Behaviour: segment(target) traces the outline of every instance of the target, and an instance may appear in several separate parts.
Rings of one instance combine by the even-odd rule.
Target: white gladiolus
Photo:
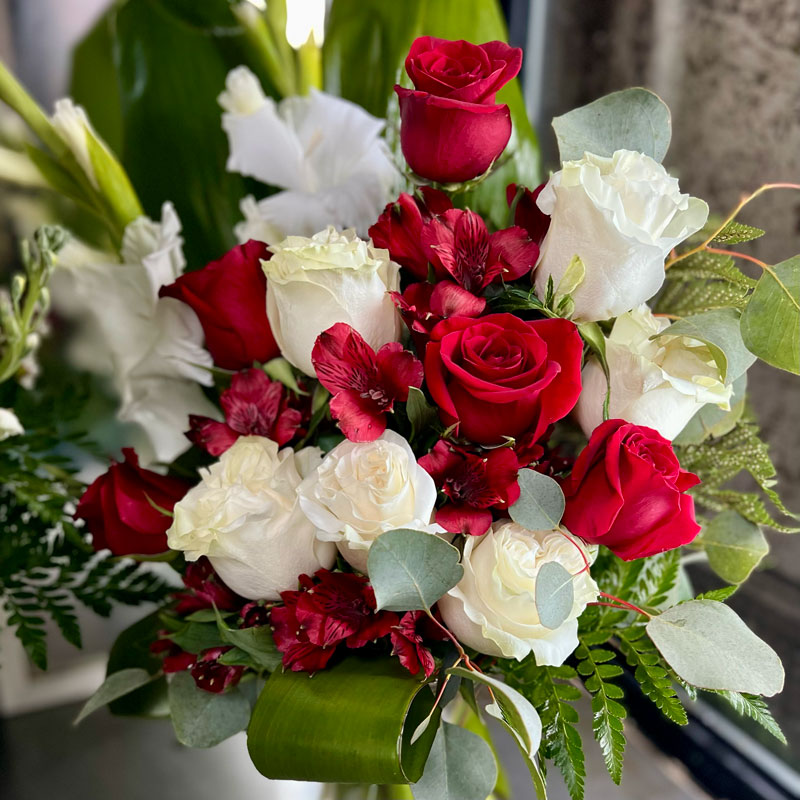
[[[556,531],[530,531],[511,521],[498,521],[481,537],[466,537],[462,561],[465,577],[437,603],[446,626],[461,642],[483,653],[499,657],[522,659],[532,652],[538,665],[560,666],[577,646],[578,618],[588,604],[598,597],[598,587],[585,567],[588,557],[578,539]],[[536,580],[541,567],[547,562],[556,562],[574,576],[572,582],[574,593],[573,606],[566,620],[555,630],[541,624],[535,601]]]
[[[354,568],[366,573],[368,552],[374,540],[384,532],[400,528],[407,528],[433,533],[443,533],[442,527],[431,523],[436,499],[436,487],[431,477],[417,462],[408,442],[397,433],[388,430],[375,441],[363,443],[345,441],[336,446],[299,488],[300,506],[318,530],[317,536],[323,541],[336,542],[342,555]]]
[[[399,340],[401,333],[400,318],[388,292],[399,290],[399,266],[391,261],[387,250],[374,248],[370,242],[359,239],[351,229],[340,232],[330,227],[310,238],[291,236],[270,248],[273,254],[271,260],[261,262],[268,280],[267,313],[272,332],[284,358],[308,375],[315,376],[311,355],[317,336],[337,322],[349,323],[376,350],[386,343]]]
[[[609,158],[586,153],[583,159],[564,163],[561,170],[553,175],[537,199],[538,207],[551,217],[550,227],[542,245],[540,259],[535,272],[536,291],[543,298],[551,276],[556,290],[573,257],[579,256],[585,266],[585,278],[572,294],[575,305],[573,317],[578,322],[610,319],[630,310],[653,296],[664,282],[664,260],[670,250],[704,225],[708,215],[708,206],[704,201],[680,193],[677,179],[671,177],[660,163],[638,152],[619,150]]]
[[[242,240],[253,229],[256,217],[266,224],[261,233],[270,235],[264,241],[275,243],[288,234],[310,235],[330,224],[339,228],[354,227],[363,236],[395,193],[398,176],[387,147],[379,137],[385,123],[353,103],[312,89],[308,96],[287,98],[277,104],[265,95],[257,77],[247,67],[238,67],[229,73],[219,102],[223,109],[222,125],[229,138],[230,153],[226,168],[285,190],[258,201],[250,200],[246,213],[247,222],[236,229]]]
[[[0,408],[0,442],[11,437],[24,434],[24,429],[14,411],[8,408]]]
[[[652,428],[668,439],[673,440],[702,406],[711,403],[727,411],[730,407],[732,385],[725,385],[708,346],[697,340],[682,336],[656,335],[668,329],[670,323],[667,319],[655,317],[645,304],[618,317],[606,342],[606,354],[611,380],[609,416]],[[574,412],[576,418],[587,437],[603,420],[602,410],[607,388],[606,378],[596,358],[590,358],[582,371],[582,391]]]
[[[98,183],[90,157],[87,136],[90,135],[96,137],[84,109],[80,106],[75,105],[70,98],[56,100],[54,113],[51,121],[56,131],[75,157],[94,188],[98,189]]]
[[[193,488],[175,505],[173,522],[167,533],[169,548],[183,552],[187,560],[194,561],[206,555],[217,573],[230,588],[246,598],[275,601],[280,598],[280,592],[296,588],[299,574],[312,574],[321,568],[331,568],[335,560],[336,548],[332,543],[318,540],[315,525],[305,517],[298,504],[297,489],[303,478],[315,469],[321,460],[319,448],[305,448],[296,453],[290,448],[279,449],[275,441],[259,436],[245,436],[240,438],[209,468],[200,470],[201,482]]]

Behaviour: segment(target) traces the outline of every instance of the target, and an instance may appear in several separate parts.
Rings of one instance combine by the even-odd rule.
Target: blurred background
[[[522,78],[528,112],[539,136],[544,173],[556,164],[556,146],[548,124],[553,117],[616,89],[642,84],[659,93],[673,111],[673,140],[665,164],[680,179],[682,191],[704,198],[721,215],[744,194],[769,181],[800,181],[800,3],[796,0],[505,0],[511,42],[526,50]],[[298,784],[271,789],[250,765],[241,735],[210,751],[188,751],[175,744],[169,724],[114,718],[104,712],[89,718],[77,731],[69,726],[79,702],[102,681],[105,651],[118,631],[143,614],[139,609],[124,609],[105,621],[86,614],[82,652],[50,636],[50,673],[37,673],[11,635],[0,639],[0,798],[34,800],[56,792],[62,797],[139,799],[155,797],[302,798],[309,789]],[[635,701],[622,790],[613,788],[589,732],[587,740],[588,800],[690,800],[707,797],[800,798],[800,649],[800,540],[768,533],[772,550],[762,567],[729,602],[753,629],[779,652],[787,672],[786,689],[769,704],[791,743],[791,750],[767,741],[748,726],[707,705],[694,708],[692,724],[681,732]],[[0,0],[0,54],[46,110],[69,91],[73,49],[109,4],[108,0]],[[789,508],[800,509],[800,395],[796,378],[758,362],[750,374],[751,397],[780,476],[782,493]],[[800,253],[800,194],[774,191],[750,205],[740,219],[769,232],[748,251],[770,264]],[[12,270],[18,240],[56,213],[33,193],[9,192],[0,180],[0,277]],[[509,750],[509,762],[518,798],[528,797],[527,775]],[[700,564],[690,573],[698,591],[715,583]],[[553,799],[568,797],[552,770]],[[13,136],[14,119],[0,116],[0,131]],[[590,711],[582,716],[590,731]]]

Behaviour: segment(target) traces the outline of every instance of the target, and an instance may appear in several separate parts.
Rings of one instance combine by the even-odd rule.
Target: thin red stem
[[[762,261],[750,255],[734,251],[717,248],[707,247],[706,251],[711,253],[732,256],[730,257],[739,258],[754,263],[763,269],[768,266]]]

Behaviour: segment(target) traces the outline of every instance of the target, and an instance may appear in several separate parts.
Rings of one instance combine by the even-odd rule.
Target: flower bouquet
[[[41,306],[45,272],[59,313],[80,319],[78,336],[107,348],[122,419],[137,424],[144,435],[81,493],[72,519],[56,508],[73,541],[114,557],[168,561],[182,585],[142,584],[141,599],[163,598],[160,607],[120,635],[110,654],[107,680],[81,711],[170,717],[178,742],[208,748],[245,729],[251,761],[268,778],[393,786],[418,800],[480,800],[508,792],[492,744],[496,719],[520,747],[539,797],[544,797],[549,761],[562,772],[573,799],[584,797],[585,765],[573,702],[590,696],[594,731],[612,778],[619,783],[625,746],[622,672],[676,725],[687,724],[686,701],[711,692],[783,738],[763,699],[782,690],[784,676],[779,657],[724,603],[767,553],[762,526],[792,533],[768,509],[790,516],[774,489],[774,471],[746,401],[746,372],[756,358],[798,374],[798,257],[772,267],[730,247],[764,233],[735,220],[757,189],[724,219],[709,222],[707,204],[685,194],[661,164],[670,140],[670,115],[660,98],[643,88],[617,92],[553,120],[562,163],[543,184],[529,186],[531,137],[508,106],[523,52],[498,40],[480,44],[426,35],[413,39],[385,123],[346,99],[295,83],[278,104],[249,67],[232,68],[219,92],[229,171],[277,188],[260,199],[244,197],[237,245],[202,268],[186,271],[179,215],[168,201],[158,222],[146,217],[122,166],[79,108],[63,100],[52,120],[34,112],[25,93],[6,75],[0,95],[29,122],[46,147],[34,160],[51,181],[55,164],[109,229],[119,263],[74,239],[43,233],[4,311],[4,355],[16,371]],[[705,558],[726,585],[695,597],[684,570],[684,556]],[[11,471],[29,437],[7,409],[0,455]],[[24,605],[10,580],[4,586],[12,623],[31,639]],[[743,494],[725,485],[743,469],[761,489]],[[265,21],[240,8],[240,21],[252,36]],[[19,506],[26,497],[16,471],[9,491]],[[60,488],[75,495],[75,478],[62,470]],[[742,260],[757,263],[757,280],[738,268]]]

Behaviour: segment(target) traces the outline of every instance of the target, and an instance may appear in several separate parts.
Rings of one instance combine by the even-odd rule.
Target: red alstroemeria
[[[420,388],[423,378],[423,364],[410,352],[404,351],[400,343],[393,342],[385,345],[376,353],[356,330],[344,323],[336,323],[317,337],[312,353],[312,360],[319,382],[333,394],[330,404],[331,413],[348,439],[358,442],[374,441],[386,430],[386,413],[392,411],[394,402],[407,400],[410,387]]]
[[[452,209],[431,221],[422,231],[422,242],[426,246],[429,258],[439,279],[452,278],[461,286],[473,294],[479,294],[493,281],[498,278],[510,281],[521,277],[533,269],[539,256],[539,248],[522,228],[513,227],[490,234],[483,219],[473,211]]]
[[[197,658],[195,654],[189,653],[184,650],[167,638],[160,638],[152,642],[149,648],[150,652],[157,655],[165,654],[162,667],[165,674],[169,674],[184,671],[190,669],[194,664]],[[167,637],[170,631],[162,630],[158,632],[160,637]]]
[[[183,583],[189,592],[178,592],[174,596],[177,601],[175,609],[176,613],[181,616],[190,614],[197,610],[208,609],[215,607],[223,611],[234,611],[239,609],[246,603],[245,599],[236,594],[225,585],[217,575],[207,558],[201,557],[198,561],[188,563],[183,576]]]
[[[514,452],[508,448],[497,448],[478,455],[456,447],[441,439],[429,454],[419,459],[419,463],[431,476],[437,485],[450,501],[436,511],[436,522],[450,532],[472,535],[483,535],[492,523],[491,507],[505,509],[519,498],[520,492],[517,480],[518,460]]]
[[[391,640],[394,654],[398,656],[401,664],[413,675],[417,675],[421,668],[426,678],[432,674],[435,668],[435,663],[432,653],[425,645],[425,639],[432,639],[440,641],[444,638],[444,634],[434,625],[423,611],[408,611],[401,617],[399,624],[391,631]]]
[[[475,318],[480,316],[486,308],[486,298],[477,297],[454,282],[443,280],[435,284],[425,283],[410,284],[403,293],[392,292],[392,297],[406,324],[410,331],[418,352],[423,352],[432,328],[443,319],[456,316]]]
[[[539,185],[536,189],[532,190],[523,187],[519,187],[515,184],[509,184],[506,192],[507,202],[510,208],[519,189],[523,189],[516,206],[514,216],[514,224],[527,232],[532,241],[539,245],[543,242],[550,225],[550,216],[540,210],[536,202],[539,195],[546,185],[546,182]]]
[[[398,616],[392,612],[377,611],[373,590],[365,577],[349,573],[340,573],[321,569],[312,578],[307,575],[300,576],[301,590],[280,593],[285,605],[274,607],[271,612],[271,620],[276,646],[283,655],[283,665],[295,671],[316,671],[325,667],[340,643],[350,648],[359,648],[389,634],[398,623]]]
[[[239,613],[242,621],[241,628],[260,627],[269,624],[269,608],[256,601],[251,601],[242,608]]]
[[[211,693],[221,694],[230,686],[237,684],[245,670],[244,666],[223,664],[218,662],[219,657],[233,648],[229,646],[222,646],[204,650],[191,669],[191,675],[197,687]]]
[[[452,203],[446,194],[431,187],[421,187],[414,196],[403,192],[397,200],[387,205],[375,224],[369,228],[369,234],[375,246],[388,249],[391,259],[414,274],[418,279],[426,280],[428,276],[428,255],[421,241],[422,228],[435,216],[453,208]]]
[[[214,456],[219,456],[232,446],[240,435],[255,435],[267,437],[283,446],[295,436],[303,422],[303,414],[299,409],[290,406],[291,400],[288,390],[278,381],[273,381],[261,370],[253,368],[234,374],[230,387],[221,393],[220,400],[225,416],[225,423],[195,415],[190,415],[190,430],[185,434],[193,443],[201,447]]]

